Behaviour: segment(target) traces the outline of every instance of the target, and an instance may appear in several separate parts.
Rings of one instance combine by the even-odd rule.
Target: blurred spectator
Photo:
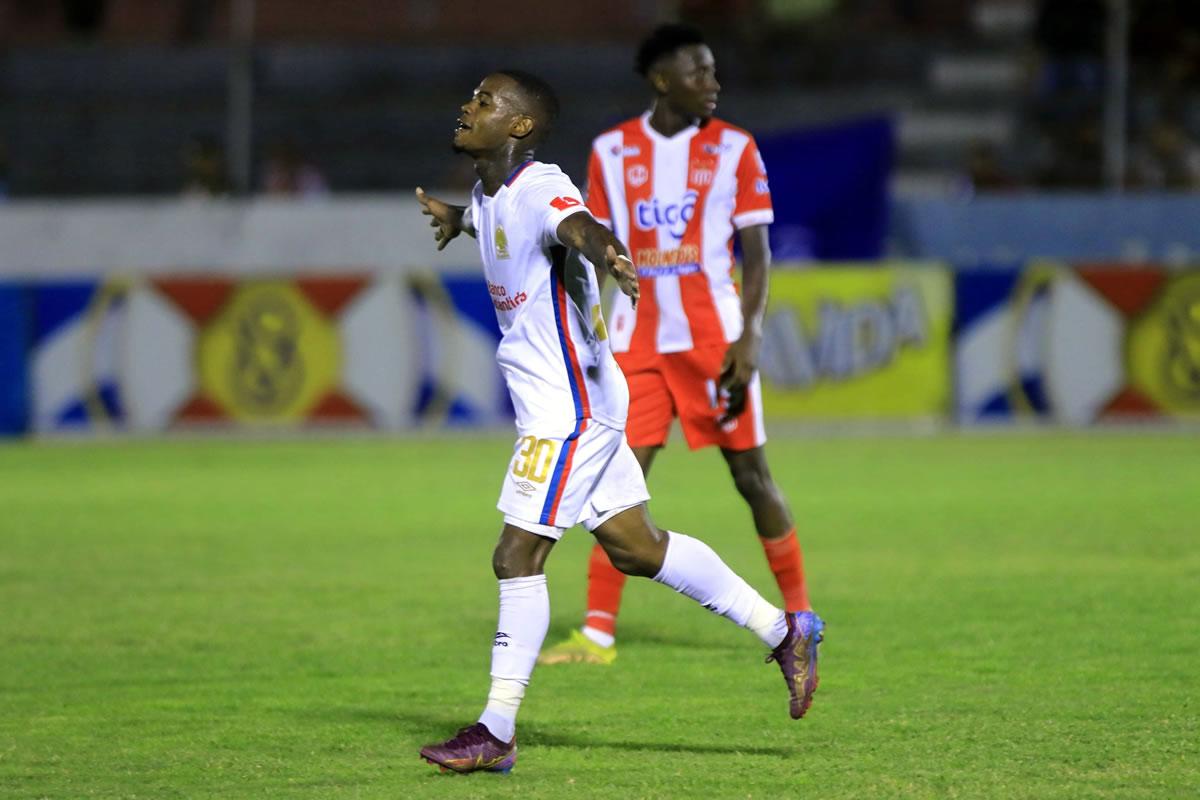
[[[996,192],[1009,191],[1019,188],[1019,181],[1002,164],[995,145],[990,142],[980,140],[972,143],[967,156],[966,177],[970,189],[975,192]]]
[[[835,11],[839,0],[766,0],[763,4],[770,19],[774,22],[781,22],[794,24],[805,23],[827,17]]]
[[[1039,171],[1038,182],[1042,187],[1050,189],[1099,189],[1103,184],[1104,174],[1103,134],[1099,111],[1093,109],[1082,112],[1078,118],[1070,117],[1054,123],[1048,128],[1049,146],[1046,152],[1048,163],[1044,163]]]
[[[1138,188],[1177,191],[1192,191],[1200,189],[1200,146],[1179,121],[1172,115],[1164,115],[1153,122],[1145,134],[1133,147],[1130,156],[1130,186]]]
[[[327,195],[329,191],[327,180],[319,169],[305,158],[294,142],[282,141],[273,145],[269,150],[268,157],[262,173],[262,188],[265,193],[278,197],[290,197],[300,199],[310,199]]]
[[[183,153],[185,177],[181,194],[191,197],[214,197],[227,195],[230,191],[224,150],[214,138],[206,136],[197,136],[190,140],[185,147]]]
[[[1142,0],[1131,5],[1130,52],[1136,69],[1141,73],[1144,84],[1156,90],[1171,93],[1200,89],[1200,4],[1194,0]]]
[[[9,164],[7,156],[7,150],[3,141],[0,141],[0,203],[4,202],[8,199],[10,191]]]
[[[1043,60],[1040,79],[1041,91],[1046,94],[1068,91],[1098,92],[1102,88],[1104,47],[1107,12],[1105,0],[1042,0],[1037,15],[1034,38]]]

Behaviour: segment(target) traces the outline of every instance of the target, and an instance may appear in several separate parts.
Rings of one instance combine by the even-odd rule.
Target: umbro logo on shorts
[[[515,479],[510,474],[510,479],[518,489],[520,494],[526,497],[532,497],[538,488],[528,481]]]

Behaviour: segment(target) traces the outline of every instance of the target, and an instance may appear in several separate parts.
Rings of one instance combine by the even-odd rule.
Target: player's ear
[[[519,115],[514,121],[510,127],[510,134],[516,138],[525,138],[533,132],[535,125],[533,118],[526,115]]]
[[[668,92],[670,84],[669,78],[665,70],[660,65],[652,69],[649,74],[649,80],[653,89],[657,94],[664,95]]]

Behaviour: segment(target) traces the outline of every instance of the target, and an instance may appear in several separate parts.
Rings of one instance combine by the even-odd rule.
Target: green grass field
[[[418,759],[416,749],[475,719],[485,698],[497,600],[489,554],[500,524],[494,508],[509,439],[0,445],[0,797],[7,798],[1034,798],[1183,798],[1200,796],[1200,441],[1193,435],[1031,435],[773,440],[768,454],[798,518],[814,600],[828,623],[820,690],[807,720],[788,719],[784,684],[756,638],[651,582],[630,582],[615,666],[538,668],[519,723],[520,759],[512,775],[442,775]],[[704,538],[772,600],[776,591],[743,508],[714,452],[688,453],[677,444],[656,463],[651,508],[660,524]],[[580,620],[589,536],[579,528],[558,545],[548,568],[555,640]]]

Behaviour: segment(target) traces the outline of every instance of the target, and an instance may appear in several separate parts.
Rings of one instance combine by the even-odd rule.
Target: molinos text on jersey
[[[640,248],[634,253],[639,276],[645,278],[654,278],[674,275],[676,276],[692,274],[700,271],[700,248],[694,244],[685,244],[675,249]]]

